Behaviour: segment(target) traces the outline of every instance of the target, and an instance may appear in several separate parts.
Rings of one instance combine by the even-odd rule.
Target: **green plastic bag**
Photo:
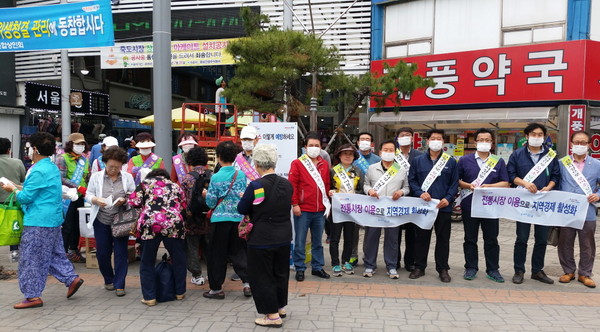
[[[16,200],[14,193],[12,193],[4,204],[0,205],[0,246],[13,245],[19,244],[23,228],[23,213],[19,204]]]

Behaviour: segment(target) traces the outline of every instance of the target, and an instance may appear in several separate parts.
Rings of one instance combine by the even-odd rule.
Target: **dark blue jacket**
[[[465,182],[470,183],[477,179],[480,171],[480,168],[475,157],[477,153],[473,153],[460,158],[458,162],[458,178]],[[494,169],[481,184],[492,184],[504,181],[509,182],[509,179],[505,162],[501,157]],[[461,205],[461,209],[470,211],[471,207],[472,195],[469,195],[462,200]]]
[[[455,159],[451,158],[447,163],[439,176],[432,184],[428,191],[432,198],[437,199],[441,199],[446,198],[450,204],[446,207],[439,210],[442,212],[452,212],[452,203],[458,190],[458,178],[457,163]],[[434,164],[430,157],[429,151],[428,149],[425,153],[415,158],[411,164],[408,179],[412,195],[418,198],[424,192],[421,188],[422,184],[432,168]]]
[[[531,157],[526,145],[513,152],[509,159],[507,169],[510,181],[514,183],[515,178],[520,177],[522,180],[535,164]],[[554,158],[545,171],[540,174],[533,182],[539,191],[551,181],[555,181],[555,188],[558,188],[560,177],[560,170],[557,158]],[[540,156],[540,160],[548,153],[549,149],[545,148],[544,149]]]

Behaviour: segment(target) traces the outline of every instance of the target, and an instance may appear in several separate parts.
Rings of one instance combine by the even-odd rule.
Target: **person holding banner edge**
[[[447,283],[452,280],[448,272],[449,245],[451,230],[451,218],[452,208],[451,204],[458,190],[458,176],[456,160],[442,151],[444,140],[444,131],[440,129],[430,129],[426,134],[428,149],[426,153],[416,158],[411,165],[408,178],[412,195],[429,202],[432,198],[441,200],[436,206],[439,210],[434,226],[436,234],[436,243],[435,252],[436,270],[441,281]],[[416,233],[415,258],[415,268],[409,275],[409,279],[417,279],[424,276],[430,244],[432,231],[417,228]]]
[[[412,222],[399,226],[398,247],[398,260],[397,269],[400,269],[400,261],[402,256],[401,251],[402,233],[404,229],[405,235],[405,251],[404,260],[405,268],[408,272],[412,272],[415,267],[414,253],[416,230],[415,226]],[[412,128],[408,127],[404,127],[397,130],[396,135],[396,141],[398,145],[398,148],[396,152],[397,157],[403,157],[408,160],[409,165],[417,157],[424,153],[413,148],[413,140],[414,132]]]
[[[365,177],[364,188],[365,192],[371,197],[380,198],[380,196],[390,196],[394,201],[409,194],[409,188],[407,179],[408,171],[407,167],[399,164],[395,162],[396,154],[396,143],[392,140],[388,140],[380,143],[380,150],[381,162],[371,165]],[[384,227],[384,259],[386,266],[388,276],[392,279],[398,279],[399,277],[397,270],[398,254],[398,243],[399,227]],[[364,277],[372,277],[375,272],[379,242],[381,231],[381,227],[365,227],[364,250],[364,260],[365,270],[363,274]]]
[[[562,283],[568,283],[575,278],[575,271],[577,267],[574,257],[574,248],[575,236],[579,238],[580,257],[578,267],[578,281],[590,288],[595,288],[596,284],[591,278],[595,255],[596,206],[592,205],[600,200],[598,193],[600,178],[600,161],[594,158],[588,157],[588,152],[590,145],[590,134],[582,131],[573,133],[570,138],[572,155],[568,155],[561,159],[559,164],[561,176],[560,185],[560,190],[586,195],[588,199],[589,205],[583,229],[579,230],[571,227],[561,227],[559,232],[558,251],[559,260],[564,273],[558,280]]]
[[[305,138],[306,153],[291,163],[288,179],[292,185],[293,189],[292,203],[294,218],[294,227],[295,233],[293,259],[296,272],[295,279],[300,282],[304,281],[306,268],[305,259],[305,252],[306,238],[309,228],[311,231],[312,275],[327,279],[331,276],[323,270],[324,258],[322,240],[325,223],[325,218],[330,212],[331,204],[327,195],[330,188],[329,164],[320,156],[321,144],[318,134],[310,131]]]
[[[547,135],[547,130],[544,125],[537,123],[531,123],[524,129],[524,133],[528,140],[524,146],[513,152],[509,159],[507,166],[510,181],[515,185],[523,187],[532,193],[540,191],[551,191],[560,181],[560,172],[558,162],[555,157],[556,152],[543,146],[544,140]],[[548,234],[550,227],[541,225],[535,225],[535,242],[532,257],[532,273],[531,278],[547,284],[553,284],[554,280],[550,279],[543,270]],[[515,273],[512,279],[513,283],[520,284],[524,282],[525,265],[527,250],[527,242],[530,234],[531,224],[517,221],[516,230],[516,239],[514,249],[514,265]]]
[[[508,174],[504,160],[490,152],[493,142],[493,134],[489,129],[481,128],[474,133],[477,151],[461,158],[458,162],[458,171],[460,192],[462,200],[461,205],[465,235],[463,247],[465,258],[465,271],[463,277],[467,280],[475,279],[478,269],[478,249],[477,245],[479,229],[480,226],[483,234],[487,278],[503,284],[504,280],[499,271],[499,260],[500,248],[498,243],[499,225],[499,219],[476,218],[471,216],[471,206],[473,189],[480,187],[509,187]]]
[[[359,167],[364,174],[366,174],[369,166],[376,163],[381,161],[381,158],[376,154],[372,152],[374,144],[373,139],[373,135],[368,132],[362,132],[358,134],[356,146],[360,153],[358,159],[353,162],[353,165]],[[355,227],[354,230],[353,241],[353,245],[351,257],[349,262],[355,267],[358,263],[358,255],[359,233],[360,227]],[[364,241],[363,243],[363,252],[364,250]]]
[[[350,193],[363,194],[364,174],[360,168],[353,165],[353,161],[358,158],[358,153],[351,144],[344,144],[337,149],[334,154],[334,163],[336,164],[331,171],[331,180],[332,188],[329,192],[330,198],[336,193]],[[332,223],[331,238],[329,248],[334,276],[341,276],[343,272],[347,274],[354,274],[353,266],[350,262],[351,252],[352,254],[354,229],[357,227],[353,221],[341,221]],[[339,254],[339,244],[342,232],[344,233],[344,242],[341,262]]]

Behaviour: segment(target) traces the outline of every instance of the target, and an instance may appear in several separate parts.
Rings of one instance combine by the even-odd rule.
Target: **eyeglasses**
[[[589,144],[589,142],[585,141],[573,141],[572,143],[575,145],[585,145]]]

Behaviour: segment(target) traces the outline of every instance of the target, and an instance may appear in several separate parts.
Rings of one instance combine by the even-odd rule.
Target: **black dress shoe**
[[[531,278],[547,284],[554,284],[554,280],[550,279],[545,273],[543,270],[540,270],[540,271],[534,274],[532,274]]]
[[[417,279],[425,275],[424,271],[418,268],[416,268],[410,273],[409,278],[412,279]]]
[[[522,284],[524,280],[524,272],[520,271],[516,271],[512,279],[512,282],[515,284]]]
[[[444,269],[439,272],[439,277],[442,282],[447,283],[451,282],[451,278],[447,270]]]
[[[217,293],[212,293],[209,291],[207,291],[203,293],[203,297],[211,299],[224,299],[225,297],[225,295],[223,291],[221,291]]]
[[[405,265],[405,269],[409,272],[413,272],[415,269],[415,265]]]
[[[305,275],[304,271],[296,271],[295,278],[295,280],[299,282],[304,281],[305,277]]]
[[[244,287],[243,290],[243,295],[246,297],[252,297],[252,295],[251,288],[249,287]]]
[[[314,276],[321,277],[319,278],[329,279],[330,277],[331,276],[322,269],[317,271],[313,270],[312,270],[311,274]]]

